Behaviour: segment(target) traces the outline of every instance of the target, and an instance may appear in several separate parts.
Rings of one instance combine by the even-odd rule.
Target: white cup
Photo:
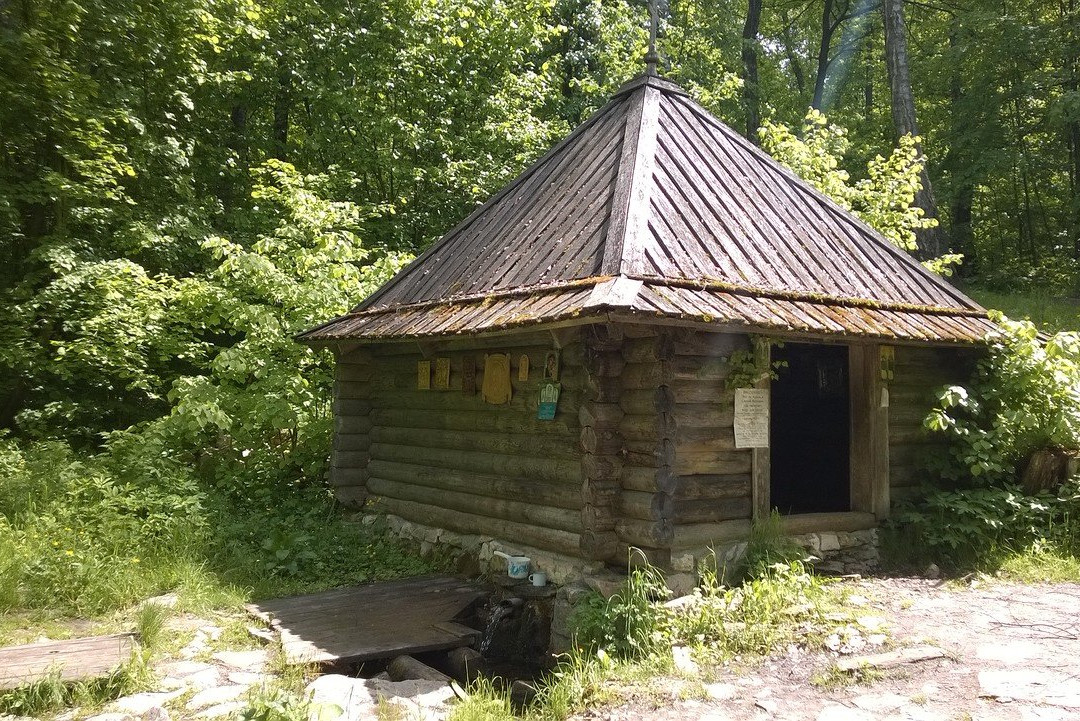
[[[538,571],[529,575],[528,578],[533,586],[541,587],[547,585],[547,578],[546,573]]]

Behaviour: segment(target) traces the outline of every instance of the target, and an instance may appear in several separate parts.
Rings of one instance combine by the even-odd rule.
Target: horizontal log
[[[675,526],[674,537],[672,544],[672,549],[691,549],[733,543],[749,539],[751,523],[749,519],[724,521],[717,523],[682,524]]]
[[[370,382],[354,382],[340,380],[336,382],[334,390],[336,397],[340,400],[363,400],[370,399],[372,395],[372,387]]]
[[[580,534],[485,516],[473,513],[467,513],[428,504],[383,497],[378,504],[382,510],[420,524],[467,534],[489,535],[509,545],[526,545],[567,555],[574,556],[580,551]]]
[[[334,497],[337,502],[346,508],[353,509],[358,509],[363,507],[369,496],[368,492],[364,486],[342,486],[334,488]]]
[[[611,507],[622,490],[621,486],[617,480],[585,479],[580,486],[580,495],[586,505]]]
[[[389,389],[375,389],[372,397],[375,409],[388,408],[420,410],[448,410],[497,411],[512,412],[523,417],[536,416],[539,391],[534,387],[525,393],[514,393],[509,404],[494,405],[486,403],[479,394],[465,394],[460,391],[424,391],[412,389],[393,390]],[[564,389],[560,394],[557,409],[557,418],[570,414],[576,417],[578,413],[582,396],[579,392]]]
[[[666,330],[656,325],[623,323],[620,327],[625,338],[629,339],[634,338],[644,338],[655,337]]]
[[[733,428],[683,428],[676,437],[677,452],[708,452],[726,450],[736,450]]]
[[[695,356],[677,355],[669,363],[671,373],[674,381],[687,380],[701,382],[724,381],[730,376],[731,368],[726,358],[711,356]]]
[[[584,454],[581,460],[581,472],[584,478],[598,480],[603,479],[617,481],[623,466],[622,460],[616,456],[591,454]]]
[[[587,530],[582,532],[580,542],[580,554],[584,559],[601,561],[616,562],[620,561],[620,547],[617,534],[613,531]]]
[[[612,351],[595,351],[586,354],[583,366],[589,376],[604,377],[619,377],[627,364],[620,353]]]
[[[614,530],[616,521],[616,515],[614,509],[608,505],[603,505],[599,506],[588,504],[581,509],[580,520],[580,527],[599,532],[610,532]]]
[[[726,357],[736,350],[750,349],[749,336],[741,334],[703,332],[683,329],[675,334],[672,342],[676,352],[683,355]]]
[[[429,429],[401,428],[374,426],[370,432],[372,442],[428,448],[436,448],[499,454],[544,457],[558,454],[576,458],[577,453],[566,438],[555,436],[519,434],[506,434],[481,431],[449,431]]]
[[[711,381],[677,380],[671,384],[672,395],[676,403],[681,404],[707,403],[720,406],[734,404],[734,390],[727,388],[725,381]]]
[[[733,427],[734,415],[734,406],[701,403],[703,404],[678,404],[672,414],[679,428],[714,427]]]
[[[655,413],[648,415],[625,415],[619,426],[619,431],[627,440],[638,441],[652,441],[656,442],[662,439],[671,439],[679,437],[679,432],[675,418],[672,414],[662,413]]]
[[[714,523],[739,519],[749,519],[752,515],[752,503],[750,497],[700,500],[674,500],[670,515],[676,523],[681,524]]]
[[[372,424],[370,416],[349,416],[335,415],[334,420],[334,428],[335,434],[366,434],[371,430]]]
[[[747,449],[733,451],[701,452],[680,452],[676,455],[673,467],[678,476],[702,475],[719,475],[742,474],[751,473],[751,452]]]
[[[431,466],[487,474],[531,479],[556,483],[571,478],[579,478],[581,467],[577,461],[564,455],[545,458],[445,449],[430,449],[407,445],[373,443],[370,448],[371,457],[375,459]]]
[[[751,498],[751,477],[749,473],[724,475],[714,474],[677,476],[675,488],[673,494],[676,500],[703,500],[737,498]]]
[[[342,433],[334,436],[333,445],[335,450],[340,451],[366,451],[370,448],[371,438],[370,434],[346,434]]]
[[[620,476],[620,482],[623,489],[630,491],[637,491],[649,493],[661,492],[670,494],[675,492],[679,480],[671,467],[661,467],[657,468],[634,466],[625,466]]]
[[[590,426],[608,428],[617,428],[625,413],[618,403],[602,403],[588,402],[581,405],[579,412],[579,421],[582,427]]]
[[[359,416],[368,415],[372,408],[372,402],[368,399],[348,399],[338,397],[334,404],[334,413],[342,415],[350,415]]]
[[[587,425],[580,431],[580,447],[584,452],[603,455],[614,455],[619,453],[622,448],[622,438],[617,430],[606,430]]]
[[[448,509],[516,522],[527,522],[529,525],[572,532],[580,532],[582,526],[579,512],[571,510],[540,505],[530,500],[516,501],[416,485],[389,480],[372,475],[367,484],[367,489],[371,494],[400,500],[431,504]]]
[[[369,451],[340,451],[335,449],[332,453],[331,458],[331,463],[333,467],[342,468],[361,468],[366,467],[370,459]]]
[[[627,518],[619,518],[616,524],[616,532],[620,540],[630,545],[660,548],[669,547],[674,537],[674,525],[666,520],[651,521]]]
[[[343,468],[331,466],[329,473],[329,485],[333,487],[365,487],[369,474],[367,467],[353,468]]]
[[[373,389],[387,391],[395,390],[399,391],[418,390],[416,363],[409,363],[407,367],[396,366],[378,369],[370,384]],[[511,387],[514,394],[529,393],[536,393],[542,377],[542,356],[530,361],[530,371],[528,380],[520,380],[518,374],[518,356],[512,359],[511,380]],[[568,389],[580,388],[586,376],[580,368],[569,366],[560,369],[559,381]],[[438,389],[433,386],[428,390],[435,393],[462,393],[462,377],[460,364],[452,364],[448,382],[448,388]],[[482,358],[477,361],[476,383],[478,390],[482,384],[483,375]]]
[[[671,412],[675,405],[675,395],[670,386],[661,386],[654,389],[624,389],[619,400],[619,405],[626,414],[633,415],[653,415],[660,412]]]
[[[673,355],[674,348],[670,333],[646,338],[627,339],[622,346],[622,355],[627,363],[651,363],[668,359]]]
[[[666,362],[657,361],[646,363],[627,363],[621,377],[622,386],[626,389],[643,389],[652,390],[662,386],[669,385],[673,378]]]
[[[536,504],[579,511],[583,504],[581,483],[564,481],[560,483],[542,482],[529,479],[508,478],[504,476],[465,472],[438,467],[432,467],[409,463],[401,463],[376,459],[369,462],[368,469],[370,474],[396,481],[445,490],[457,491],[485,496],[515,500],[528,499]]]
[[[375,372],[375,365],[372,363],[359,363],[355,364],[347,363],[338,363],[336,367],[335,378],[340,382],[349,382],[353,383],[371,381]]]
[[[668,439],[661,439],[657,442],[643,441],[624,441],[623,460],[626,465],[634,465],[654,468],[663,467],[673,467],[676,462],[676,448],[674,442]]]
[[[369,364],[374,360],[374,355],[370,347],[358,347],[346,352],[337,354],[336,361],[339,365],[348,365],[357,364],[362,365]]]
[[[618,498],[616,509],[617,513],[621,516],[643,520],[655,520],[670,519],[674,517],[675,504],[671,496],[663,493],[647,493],[631,491],[623,491]]]
[[[583,385],[584,389],[583,398],[600,403],[618,403],[623,385],[622,378],[615,376],[596,376],[590,375],[584,381]]]
[[[485,404],[484,408],[452,410],[424,410],[393,408],[376,408],[371,412],[370,417],[375,426],[456,431],[478,431],[502,433],[561,436],[571,439],[578,433],[577,418],[569,417],[560,409],[555,419],[548,421],[538,420],[535,413],[526,415],[513,412],[502,412]]]
[[[838,513],[816,513],[781,516],[781,527],[786,534],[795,535],[818,532],[846,532],[869,529],[877,527],[877,520],[873,513],[857,512],[840,512]]]

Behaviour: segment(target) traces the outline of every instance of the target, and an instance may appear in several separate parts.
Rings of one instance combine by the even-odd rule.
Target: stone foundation
[[[588,561],[480,535],[462,534],[416,523],[394,515],[371,514],[364,516],[364,523],[373,523],[382,518],[395,535],[418,544],[422,555],[427,555],[438,550],[449,553],[463,573],[486,574],[497,576],[506,574],[506,560],[494,555],[494,551],[501,551],[510,555],[523,555],[531,558],[531,570],[545,572],[550,583],[561,586],[603,570],[603,564]]]

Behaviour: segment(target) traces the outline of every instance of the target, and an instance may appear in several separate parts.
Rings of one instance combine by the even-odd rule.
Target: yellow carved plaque
[[[440,357],[435,359],[434,388],[440,390],[445,390],[449,389],[450,368],[450,359],[447,357]]]
[[[510,368],[510,354],[486,354],[482,386],[482,396],[485,402],[496,405],[509,403],[512,395]]]
[[[429,390],[431,386],[431,362],[425,360],[417,362],[417,388],[421,390]]]

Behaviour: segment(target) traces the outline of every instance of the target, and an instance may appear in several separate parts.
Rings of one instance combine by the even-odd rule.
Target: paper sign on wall
[[[736,448],[769,448],[770,404],[769,389],[741,388],[735,391],[734,435]]]

